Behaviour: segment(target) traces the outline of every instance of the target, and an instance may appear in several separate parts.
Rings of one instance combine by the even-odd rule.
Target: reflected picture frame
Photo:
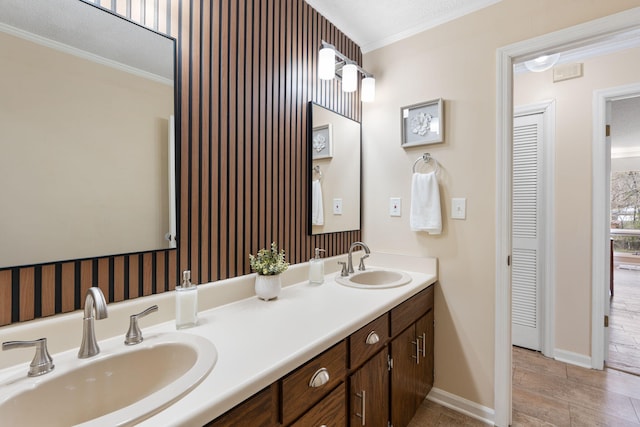
[[[311,143],[312,159],[324,159],[333,157],[332,129],[331,123],[314,127],[312,131],[312,139]]]
[[[409,147],[434,144],[444,142],[444,100],[441,98],[406,106],[400,109],[401,119],[401,147]]]

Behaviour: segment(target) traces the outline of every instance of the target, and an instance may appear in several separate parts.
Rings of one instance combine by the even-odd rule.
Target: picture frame
[[[324,159],[333,157],[332,128],[331,123],[314,127],[312,131],[312,139],[311,143],[312,159]]]
[[[442,143],[444,140],[444,102],[442,98],[432,100],[403,107],[400,109],[401,117],[401,143],[402,147],[409,147]]]

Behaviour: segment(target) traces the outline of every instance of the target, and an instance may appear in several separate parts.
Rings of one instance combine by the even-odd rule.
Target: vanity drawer
[[[346,427],[345,389],[345,384],[343,383],[317,404],[295,423],[291,427],[325,426],[338,427]]]
[[[316,357],[281,380],[282,394],[282,424],[288,424],[301,415],[330,392],[337,385],[345,379],[346,373],[346,341],[343,341]],[[310,385],[315,375],[316,381],[316,387]]]
[[[349,337],[350,349],[350,369],[354,369],[366,361],[385,345],[389,338],[389,316],[387,313],[374,320],[359,330],[354,333]]]
[[[433,308],[434,303],[433,286],[427,288],[391,310],[391,336],[394,337],[416,321],[419,318]]]

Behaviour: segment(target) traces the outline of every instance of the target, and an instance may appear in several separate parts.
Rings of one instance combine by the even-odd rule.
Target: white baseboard
[[[592,361],[590,356],[580,354],[569,351],[559,349],[555,348],[554,355],[555,360],[578,366],[591,369],[592,367]]]
[[[462,413],[489,425],[494,425],[495,411],[491,408],[486,407],[458,396],[437,388],[432,388],[426,399],[434,402],[458,412]]]

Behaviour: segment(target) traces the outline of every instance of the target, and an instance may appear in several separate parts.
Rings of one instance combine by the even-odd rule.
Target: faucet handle
[[[358,270],[361,271],[365,271],[366,267],[365,269],[364,259],[368,258],[370,256],[369,254],[365,254],[360,258]]]
[[[10,341],[2,343],[2,350],[7,350],[16,348],[35,347],[36,349],[35,355],[30,365],[28,376],[33,377],[45,374],[53,370],[55,366],[54,366],[53,361],[47,350],[47,338],[40,338],[40,339],[29,341]]]
[[[338,261],[338,264],[342,265],[341,271],[341,275],[342,277],[346,277],[349,275],[347,267],[347,263],[346,262],[342,262]]]
[[[158,311],[158,305],[154,305],[137,314],[130,315],[130,323],[128,331],[125,338],[125,345],[133,345],[141,343],[143,341],[143,337],[140,329],[138,323],[138,319],[146,316],[151,313]]]

